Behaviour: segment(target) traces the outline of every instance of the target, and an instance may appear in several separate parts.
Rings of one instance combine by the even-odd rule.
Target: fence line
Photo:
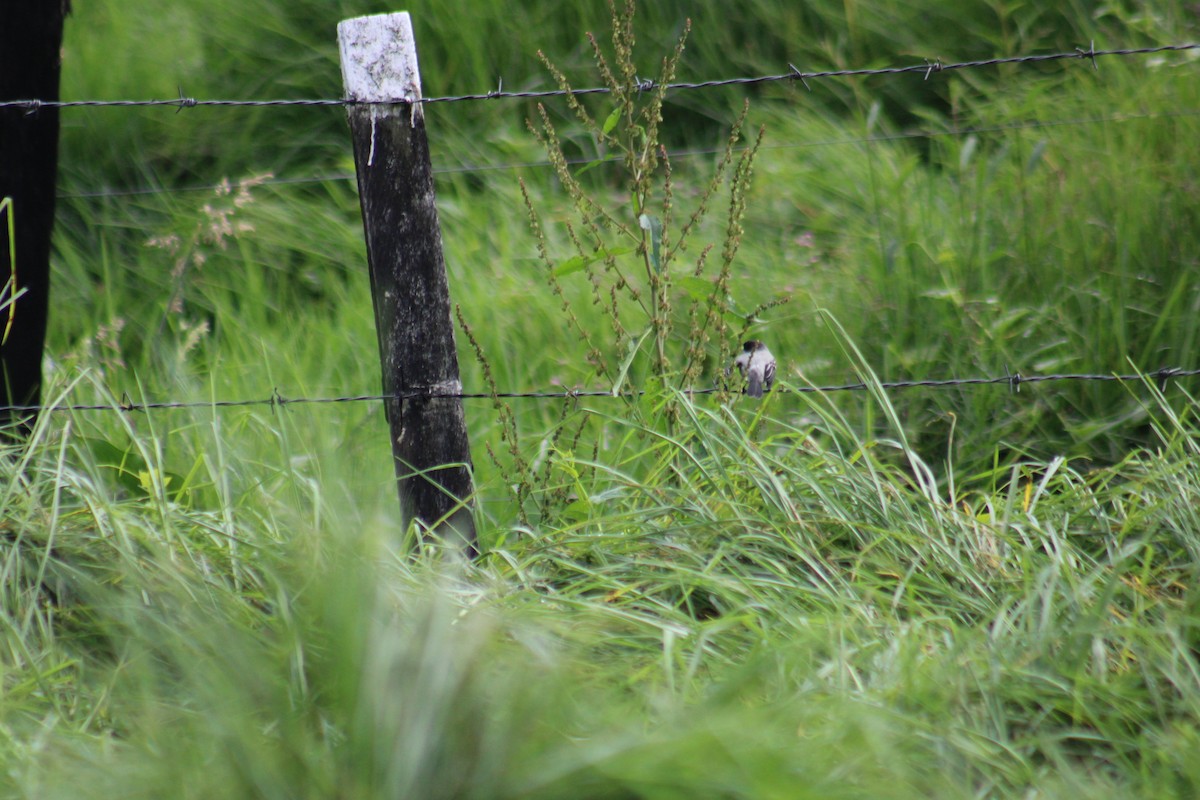
[[[498,90],[474,94],[365,101],[341,98],[295,99],[197,99],[181,95],[175,99],[83,100],[52,101],[36,99],[0,101],[0,108],[15,107],[33,113],[42,108],[119,107],[173,107],[179,110],[198,107],[325,107],[357,105],[392,105],[397,102],[431,104],[504,99],[540,99],[570,95],[577,96],[612,93],[608,86],[565,90],[508,91]],[[1096,50],[1093,43],[1089,49],[1077,48],[1071,52],[1004,57],[944,64],[939,60],[901,67],[859,68],[805,72],[790,64],[791,71],[786,73],[666,84],[667,91],[695,90],[737,85],[753,85],[787,81],[799,82],[809,89],[807,81],[837,77],[884,76],[923,73],[926,80],[934,73],[973,69],[1009,64],[1029,64],[1072,59],[1089,59],[1095,68],[1097,58],[1115,56],[1120,57],[1200,49],[1199,43],[1172,44],[1152,47]],[[636,92],[650,92],[660,88],[654,80],[637,81]]]
[[[1200,49],[1200,44],[1178,44],[1139,48],[1096,50],[1093,43],[1090,48],[1061,53],[1017,56],[944,64],[939,61],[900,67],[805,72],[792,65],[789,73],[668,84],[665,89],[675,91],[790,81],[809,87],[809,80],[857,76],[887,76],[922,73],[926,81],[935,73],[1011,64],[1029,64],[1072,59],[1089,59],[1095,68],[1098,57],[1128,56]],[[936,388],[968,386],[1007,385],[1012,392],[1018,392],[1023,384],[1067,381],[1132,382],[1153,379],[1164,389],[1169,380],[1200,375],[1200,369],[1162,368],[1147,374],[1058,374],[1025,376],[1015,373],[1002,376],[936,379],[777,388],[776,393],[821,393],[870,390],[874,385],[887,390],[923,387]],[[392,399],[392,395],[366,394],[331,397],[285,398],[277,390],[266,399],[132,402],[127,395],[117,404],[0,405],[0,411],[17,412],[105,411],[129,412],[156,409],[193,409],[268,406],[274,409],[299,404],[379,402]],[[363,101],[344,99],[200,100],[183,96],[182,90],[178,98],[166,100],[70,100],[66,101],[14,100],[0,102],[0,108],[17,107],[33,113],[42,108],[170,106],[178,110],[200,106],[235,107],[391,105],[393,100]],[[978,128],[909,132],[826,142],[780,144],[774,147],[805,147],[967,134],[990,131],[1116,121],[1157,116],[1180,116],[1200,114],[1195,110],[1142,115],[1055,121],[1029,121]],[[417,389],[395,395],[400,399],[436,398],[469,399],[562,399],[631,397],[642,393],[590,390],[454,393]],[[571,90],[517,91],[408,99],[404,102],[435,103],[504,99],[537,99],[571,95],[610,94],[608,86]],[[103,196],[195,191],[216,187],[189,187],[182,189],[140,189],[65,196]],[[440,170],[444,172],[466,172],[493,169],[547,166],[547,161],[526,164],[470,166]],[[330,176],[269,179],[278,184],[326,181]],[[661,88],[652,79],[636,82],[635,91],[648,92]],[[684,390],[690,395],[704,395],[721,391],[716,387]],[[677,157],[711,154],[717,150],[694,150],[673,154]],[[348,179],[354,176],[339,174],[332,179]],[[577,159],[575,163],[590,163],[591,159]]]
[[[1120,112],[1104,116],[1051,120],[1025,120],[1008,123],[941,130],[914,129],[873,136],[761,145],[760,150],[780,150],[858,144],[867,144],[912,139],[949,137],[1008,131],[1200,116],[1200,108],[1175,111],[1131,114]],[[58,199],[84,199],[203,192],[213,192],[229,186],[225,182],[177,187],[137,187],[126,189],[105,189],[58,193]],[[553,166],[548,159],[539,161],[490,164],[467,164],[433,169],[434,174],[459,174],[492,171],[546,168]],[[288,177],[271,177],[256,181],[256,185],[298,185],[355,180],[353,172],[339,172],[323,175]],[[725,147],[667,151],[668,158],[675,160],[725,153]],[[618,155],[595,159],[579,157],[565,159],[568,165],[575,166],[593,163],[618,163],[621,159]],[[747,146],[737,146],[732,151],[741,153]]]
[[[1006,385],[1016,394],[1024,384],[1056,382],[1136,382],[1151,379],[1164,391],[1170,380],[1200,375],[1200,369],[1163,368],[1143,374],[1094,374],[1074,373],[1024,376],[1019,373],[1007,373],[1003,376],[889,381],[872,384],[861,382],[819,386],[776,387],[771,392],[777,394],[831,393],[849,391],[866,391],[875,386],[886,390],[917,388],[943,388],[969,386]],[[104,411],[127,412],[167,409],[206,409],[263,406],[282,408],[290,405],[380,402],[394,398],[385,394],[365,394],[329,397],[284,397],[276,389],[269,398],[260,399],[197,401],[163,401],[133,402],[127,394],[115,404],[0,405],[0,411],[19,413],[81,411]],[[398,393],[394,399],[529,399],[630,398],[644,395],[644,391],[615,393],[605,390],[567,390],[553,391],[499,392],[476,392],[472,393],[416,390]],[[718,387],[684,389],[689,396],[716,394],[722,390]]]

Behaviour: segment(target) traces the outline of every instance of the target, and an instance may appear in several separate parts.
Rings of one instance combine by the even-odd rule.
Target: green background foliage
[[[468,402],[483,558],[469,565],[429,544],[408,553],[378,404],[45,414],[30,444],[0,458],[0,783],[7,795],[31,797],[1192,797],[1200,780],[1200,628],[1195,591],[1200,535],[1194,383],[1056,383],[815,395],[775,392],[764,401],[679,394],[669,380],[638,406],[615,400]],[[1190,51],[934,73],[773,83],[667,94],[658,140],[669,151],[676,218],[696,210],[746,98],[746,132],[764,128],[724,297],[736,325],[706,346],[700,387],[716,383],[741,326],[771,344],[782,385],[1056,372],[1115,373],[1198,366],[1197,59]],[[192,400],[375,394],[380,374],[349,143],[341,109],[65,109],[46,401]],[[613,339],[586,272],[565,270],[555,295],[523,205],[521,183],[540,216],[551,265],[577,256],[565,228],[575,209],[525,121],[540,118],[533,100],[487,100],[426,107],[451,291],[499,389],[612,388],[597,377],[561,302],[600,345]],[[638,74],[652,77],[692,19],[676,78],[682,81],[1011,56],[1194,41],[1199,18],[1187,3],[825,2],[648,3],[635,17]],[[65,99],[338,97],[337,21],[391,9],[375,2],[77,2],[64,45]],[[413,2],[425,96],[555,88],[539,49],[577,86],[600,85],[585,32],[611,47],[605,4]],[[629,177],[562,101],[543,102],[581,186],[637,230]],[[727,239],[728,183],[722,183],[684,261]],[[464,388],[487,392],[483,366],[460,330]],[[680,309],[698,286],[681,279],[672,298]],[[613,109],[602,97],[587,104],[600,121]]]

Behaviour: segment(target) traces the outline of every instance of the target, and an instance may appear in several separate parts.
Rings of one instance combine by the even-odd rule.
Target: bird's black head
[[[757,340],[749,340],[744,343],[743,348],[745,352],[753,352],[763,347],[762,343]]]

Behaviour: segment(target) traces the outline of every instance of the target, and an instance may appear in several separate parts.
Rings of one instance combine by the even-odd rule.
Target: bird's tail
[[[764,393],[762,375],[756,370],[749,371],[747,393],[750,397],[761,398]]]

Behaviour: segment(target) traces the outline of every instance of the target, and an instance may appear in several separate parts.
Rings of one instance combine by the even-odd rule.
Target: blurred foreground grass
[[[770,437],[752,439],[740,414],[693,407],[682,397],[688,421],[677,442],[661,441],[639,456],[675,469],[671,479],[638,484],[615,465],[595,471],[588,510],[576,520],[500,542],[475,566],[432,550],[401,557],[393,526],[323,514],[323,487],[290,462],[254,466],[271,480],[212,510],[175,501],[148,451],[142,491],[118,490],[87,444],[84,421],[39,430],[38,446],[5,464],[4,748],[6,792],[24,796],[429,797],[744,797],[1187,796],[1197,787],[1193,761],[1200,687],[1196,670],[1197,458],[1195,427],[1162,405],[1150,412],[1162,429],[1160,448],[1099,471],[1062,461],[1015,467],[957,506],[919,478],[929,468],[894,442],[860,442],[823,400],[808,409],[821,423],[801,430],[779,422]],[[254,423],[208,447],[238,465],[246,434],[270,435]]]

